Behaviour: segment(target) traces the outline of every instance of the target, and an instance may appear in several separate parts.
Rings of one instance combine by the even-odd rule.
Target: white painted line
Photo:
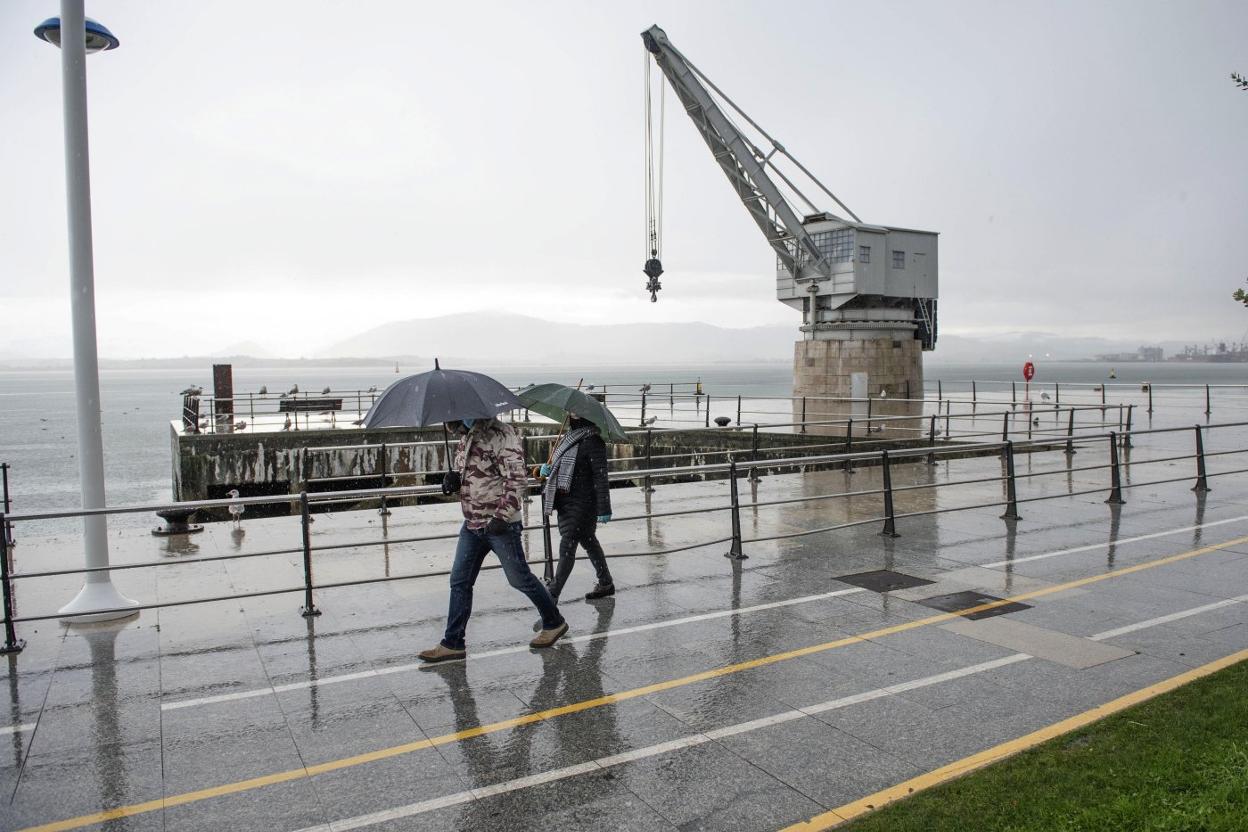
[[[1014,565],[1093,550],[1104,549],[1109,547],[1151,539],[1248,520],[1248,515],[1221,520],[1126,538],[1050,552],[1004,560],[983,564],[969,564],[991,569]]]
[[[20,724],[0,727],[0,736],[10,735],[32,730],[36,727],[34,723],[28,723],[24,724]]]
[[[1033,657],[1025,653],[1015,653],[1001,658],[848,696],[766,717],[724,727],[542,773],[432,799],[302,829],[297,832],[346,832],[384,822],[421,815],[444,807],[464,803],[473,799],[510,792],[536,785],[549,783],[690,747],[835,710],[966,677],[1027,660]],[[1158,617],[1091,636],[1095,641],[1181,619],[1248,600],[1247,595]]]
[[[224,702],[237,701],[289,691],[305,689],[413,671],[423,666],[421,661],[291,683],[248,690],[161,703],[161,711],[167,711]],[[760,604],[748,607],[723,610],[589,634],[562,639],[564,643],[579,643],[655,630],[803,604],[868,591],[859,586],[841,590]],[[465,661],[476,661],[487,658],[529,652],[530,648],[527,644],[470,654]]]
[[[1248,601],[1247,594],[1163,616],[1109,630],[1090,636],[1090,640],[1105,640],[1151,627],[1190,617],[1214,610],[1234,605]]]

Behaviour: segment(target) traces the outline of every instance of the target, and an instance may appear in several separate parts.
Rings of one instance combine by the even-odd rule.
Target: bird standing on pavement
[[[240,503],[234,502],[229,504],[228,511],[233,521],[235,529],[241,527],[241,518],[246,508]],[[240,492],[236,489],[231,489],[227,494],[231,499],[236,500],[240,497]]]

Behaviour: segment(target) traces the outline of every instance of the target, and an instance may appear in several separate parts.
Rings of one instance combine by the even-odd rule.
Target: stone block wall
[[[802,419],[802,396],[806,397],[805,420],[841,420],[853,418],[855,435],[866,435],[869,421],[872,434],[893,439],[918,438],[922,431],[921,402],[900,401],[909,398],[922,400],[923,393],[922,350],[919,340],[909,337],[900,339],[881,338],[836,340],[802,340],[796,342],[794,357],[794,422]],[[867,393],[871,402],[851,402],[853,373],[867,373]],[[839,425],[809,430],[843,436],[845,429]],[[876,420],[880,417],[913,416],[917,418]]]

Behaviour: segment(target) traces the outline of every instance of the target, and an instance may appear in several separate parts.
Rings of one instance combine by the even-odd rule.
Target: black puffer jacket
[[[594,435],[581,440],[569,490],[557,494],[556,505],[574,505],[578,508],[593,506],[595,515],[611,514],[611,506],[608,479],[608,467],[605,443],[600,436]]]

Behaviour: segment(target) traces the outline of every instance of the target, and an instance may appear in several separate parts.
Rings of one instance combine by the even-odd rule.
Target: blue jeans
[[[509,524],[509,530],[501,535],[489,535],[484,529],[474,530],[468,528],[466,523],[461,527],[454,562],[450,576],[450,595],[447,627],[441,643],[447,648],[461,650],[465,648],[465,634],[472,607],[473,588],[487,553],[493,551],[498,557],[509,584],[526,595],[540,613],[544,629],[554,629],[565,621],[547,590],[531,571],[525,559],[521,535],[522,523]]]

